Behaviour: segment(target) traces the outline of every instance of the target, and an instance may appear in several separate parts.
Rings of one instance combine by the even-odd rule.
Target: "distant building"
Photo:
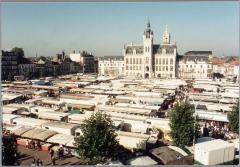
[[[99,75],[110,76],[123,76],[124,74],[124,57],[122,56],[105,56],[103,57],[99,57],[98,73]]]
[[[50,60],[44,60],[41,58],[35,63],[36,65],[36,67],[39,77],[43,77],[50,76],[53,74],[53,65]]]
[[[176,65],[177,49],[176,45],[171,43],[170,37],[170,33],[166,26],[166,29],[163,35],[162,44],[154,44],[153,37],[154,37],[153,32],[150,27],[150,22],[147,23],[147,28],[144,32],[143,37],[143,44],[131,44],[125,47],[124,48],[124,53],[125,75],[130,76],[135,76],[147,78],[157,77],[160,78],[176,78]]]
[[[240,62],[238,58],[234,59],[234,58],[229,60],[229,58],[227,57],[223,58],[215,57],[211,59],[213,66],[213,73],[217,73],[221,74],[227,78],[231,78],[235,77],[239,78],[239,66]]]
[[[37,71],[36,64],[35,64],[28,59],[26,58],[24,58],[22,63],[18,65],[18,67],[19,75],[23,75],[24,77],[28,79],[33,77],[35,76]]]
[[[98,71],[99,65],[99,60],[96,56],[94,59],[94,73],[98,74],[100,72]]]
[[[4,51],[2,50],[1,62],[2,68],[2,72],[1,76],[2,78],[0,79],[5,80],[12,80],[16,74],[17,76],[18,74],[18,64],[20,64],[21,63],[24,56],[25,55],[21,55],[11,51]]]
[[[82,67],[83,71],[82,69],[83,73],[93,73],[95,72],[94,68],[95,70],[94,65],[94,57],[93,55],[88,53],[84,51],[83,51],[79,53],[71,53],[69,56],[72,61],[79,63]]]
[[[55,62],[59,62],[59,63],[63,62],[66,57],[65,53],[63,50],[62,54],[57,54],[53,57],[52,61]]]
[[[210,51],[190,51],[181,56],[179,56],[178,61],[178,76],[179,78],[188,79],[201,79],[212,78],[212,73],[213,67],[211,61],[212,52]]]

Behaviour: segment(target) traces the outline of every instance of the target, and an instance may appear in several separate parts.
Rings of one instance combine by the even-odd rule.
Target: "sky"
[[[162,40],[162,35],[167,25],[171,35],[171,40],[177,44],[179,54],[183,54],[188,51],[193,50],[211,50],[215,56],[239,56],[239,2],[142,2],[122,3],[124,2],[114,3],[105,2],[99,3],[95,2],[89,3],[77,2],[79,3],[2,3],[1,8],[1,46],[3,50],[7,50],[16,46],[24,49],[26,57],[39,56],[53,56],[64,51],[67,55],[74,50],[79,51],[85,50],[97,56],[122,55],[124,45],[133,42],[133,44],[142,44],[143,34],[149,18],[154,35],[154,43],[159,44]]]

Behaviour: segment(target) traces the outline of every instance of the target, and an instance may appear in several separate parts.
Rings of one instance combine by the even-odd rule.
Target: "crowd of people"
[[[32,166],[43,166],[43,164],[42,160],[39,159],[35,160],[35,157],[32,161],[31,167]]]
[[[57,157],[58,160],[60,160],[64,159],[65,155],[64,157],[64,149],[62,145],[59,145],[58,150],[57,149],[56,153],[55,152],[53,148],[51,149],[50,149],[49,153],[52,164],[53,165],[55,165],[56,157]],[[72,150],[68,149],[68,153],[66,154],[71,155],[71,151]],[[55,155],[56,154],[57,154],[57,156]]]
[[[36,149],[40,151],[41,149],[41,145],[40,141],[28,140],[26,142],[26,148],[28,149],[32,149],[36,150]]]
[[[233,132],[229,131],[229,125],[228,123],[224,123],[215,121],[207,121],[205,124],[205,125],[203,129],[203,136],[206,137],[208,136],[211,137],[219,139],[228,139],[226,140],[237,138],[237,136],[235,136]]]

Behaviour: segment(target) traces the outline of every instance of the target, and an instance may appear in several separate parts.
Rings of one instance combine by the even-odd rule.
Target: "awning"
[[[56,134],[57,134],[57,132],[49,130],[42,129],[38,128],[34,128],[36,129],[33,129],[22,134],[21,137],[33,139],[44,141],[45,141],[49,138]]]

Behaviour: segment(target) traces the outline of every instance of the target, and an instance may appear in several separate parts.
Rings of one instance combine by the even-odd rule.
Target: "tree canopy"
[[[239,133],[239,104],[235,107],[234,107],[232,111],[228,113],[228,118],[230,122],[230,126],[232,131],[236,133]]]
[[[24,57],[24,50],[22,48],[14,47],[11,51],[20,56]]]
[[[2,140],[2,164],[5,165],[15,165],[15,163],[17,159],[18,152],[17,151],[16,139],[14,135],[13,134],[9,134],[7,135],[3,135]]]
[[[117,155],[117,151],[119,147],[119,143],[117,139],[117,135],[115,132],[114,126],[110,116],[105,113],[100,112],[96,112],[88,119],[84,120],[84,122],[81,126],[81,130],[83,134],[78,137],[75,138],[76,146],[77,146],[77,150],[76,150],[80,157],[91,161],[89,162],[93,164],[100,162],[103,162],[110,158],[115,158]]]
[[[194,118],[194,105],[193,105],[188,102],[180,102],[182,103],[178,103],[172,111],[170,111],[170,126],[171,130],[170,134],[173,140],[174,144],[183,148],[184,147],[193,143],[194,134],[197,135],[198,133],[199,128],[199,124],[197,123],[197,119]],[[194,127],[194,122],[195,124],[195,130]]]

